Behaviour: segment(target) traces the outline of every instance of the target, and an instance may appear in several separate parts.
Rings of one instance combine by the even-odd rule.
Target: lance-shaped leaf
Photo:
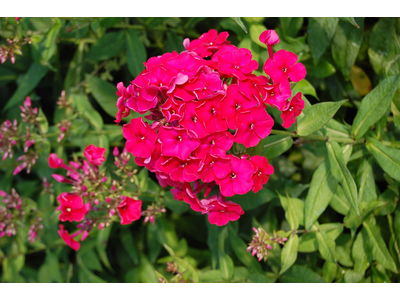
[[[303,266],[295,265],[291,268],[280,277],[280,282],[285,283],[324,283],[324,282],[323,278],[316,273],[305,267]]]
[[[334,35],[339,19],[335,17],[312,17],[309,19],[308,30],[308,42],[310,47],[311,53],[314,59],[314,62],[318,62],[318,61],[328,47]]]
[[[313,105],[308,109],[304,113],[305,116],[298,122],[297,127],[297,134],[301,136],[306,136],[315,132],[322,128],[335,114],[338,110],[347,100],[343,100],[336,102],[326,102],[320,103]]]
[[[305,228],[308,229],[315,223],[320,215],[324,212],[335,192],[338,182],[331,173],[329,162],[327,161],[320,164],[320,165],[314,173],[311,181],[310,188],[307,195],[305,203]]]
[[[357,215],[354,211],[355,210],[350,210],[343,220],[344,226],[350,229],[356,229],[369,214],[374,209],[385,205],[385,202],[377,201],[371,201],[369,202],[361,202],[360,201],[359,206],[361,213],[361,217]]]
[[[326,260],[323,266],[322,271],[323,278],[325,282],[330,283],[335,279],[337,270],[337,265],[338,264],[327,261]]]
[[[369,128],[382,118],[385,113],[389,107],[392,100],[395,92],[399,86],[400,80],[400,74],[391,76],[383,80],[369,93],[364,97],[352,125],[352,133],[356,138],[360,138],[367,132]]]
[[[280,155],[289,149],[290,149],[293,144],[293,140],[291,136],[283,135],[271,135],[264,139],[264,143],[263,156],[264,156],[269,159],[273,158]]]
[[[363,38],[363,30],[364,18],[356,18],[361,27],[355,27],[350,23],[340,20],[335,33],[332,43],[332,55],[335,62],[344,76],[344,77],[349,78],[350,76],[351,67],[353,66],[357,57]]]
[[[373,259],[372,254],[372,249],[367,241],[369,240],[368,233],[364,227],[358,234],[353,244],[352,251],[352,256],[354,263],[354,271],[363,275],[370,265]]]
[[[370,221],[363,221],[363,225],[369,236],[369,241],[372,247],[374,259],[383,266],[387,269],[392,271],[398,273],[396,265],[387,248],[380,231],[379,228]]]
[[[372,157],[368,159],[363,159],[358,169],[357,174],[358,196],[359,202],[363,201],[365,202],[369,202],[377,199],[377,195],[375,186],[375,182],[373,174],[372,163],[373,159]]]
[[[111,32],[104,35],[93,44],[86,55],[86,59],[92,61],[100,61],[109,59],[116,56],[122,52],[125,48],[125,44],[124,33],[123,31],[117,32]]]
[[[318,243],[316,235],[316,232],[307,232],[306,234],[302,235],[299,239],[299,252],[310,253],[318,250]],[[319,231],[324,231],[332,240],[336,240],[340,235],[343,231],[343,225],[340,223],[326,223],[328,224],[324,224],[318,225]]]
[[[279,274],[281,275],[293,265],[297,258],[299,240],[297,235],[296,234],[294,235],[289,237],[288,241],[285,244],[282,250],[281,259],[281,269]]]
[[[139,75],[143,71],[144,67],[143,63],[147,60],[146,50],[142,42],[139,38],[135,30],[129,30],[125,32],[126,36],[127,56],[127,60],[128,68],[131,74],[135,77]]]
[[[318,248],[321,255],[326,261],[329,261],[334,263],[336,262],[335,255],[335,251],[336,245],[334,239],[331,238],[328,234],[321,230],[315,225],[311,228],[316,231],[316,236],[318,244]]]
[[[233,17],[232,19],[241,27],[246,34],[248,33],[248,32],[240,17]]]
[[[59,18],[55,18],[52,27],[47,35],[45,40],[43,41],[41,46],[43,47],[42,54],[42,64],[46,66],[56,51],[57,47],[56,39],[61,27],[61,22]]]
[[[219,264],[221,272],[222,278],[226,280],[230,280],[233,276],[234,272],[234,265],[232,259],[225,253],[224,253],[220,248],[218,252],[219,254]]]
[[[278,195],[279,197],[283,208],[285,211],[285,217],[289,224],[292,230],[294,230],[298,229],[299,225],[299,220],[298,215],[291,199],[289,196],[283,196],[279,194]]]
[[[361,28],[360,27],[357,23],[354,17],[339,17],[340,20],[347,22],[351,24],[357,28]]]
[[[367,138],[367,149],[371,152],[378,163],[387,174],[392,177],[398,181],[400,181],[400,150],[395,149],[386,147],[378,141],[372,138]]]
[[[348,200],[357,214],[359,216],[358,201],[357,188],[353,178],[350,172],[347,168],[342,150],[338,143],[335,141],[329,141],[325,144],[327,145],[328,155],[331,167],[332,175],[340,182],[343,189],[345,195]]]
[[[330,206],[337,212],[343,215],[347,215],[351,208],[351,206],[346,197],[343,191],[343,188],[339,185],[338,185],[335,193],[330,202]]]

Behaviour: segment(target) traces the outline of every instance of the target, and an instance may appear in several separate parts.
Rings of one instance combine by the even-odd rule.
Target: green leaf
[[[346,228],[352,229],[356,229],[368,215],[374,209],[385,205],[385,203],[380,201],[371,201],[369,202],[361,202],[360,201],[359,206],[361,213],[361,217],[359,216],[352,210],[346,215],[343,221],[344,224]]]
[[[369,237],[369,242],[371,243],[373,251],[373,255],[377,262],[381,264],[387,269],[392,271],[398,273],[396,265],[388,250],[381,234],[379,228],[370,221],[363,221],[363,225],[367,232]]]
[[[369,128],[382,118],[385,113],[388,109],[393,98],[394,94],[399,86],[400,80],[400,74],[393,76],[391,76],[383,80],[369,93],[364,97],[352,125],[352,133],[356,138],[360,138],[367,132]]]
[[[361,28],[360,27],[357,23],[354,17],[339,17],[340,20],[347,22],[351,24],[357,28]]]
[[[240,17],[232,17],[232,18],[243,30],[247,35],[248,32]]]
[[[337,212],[343,215],[347,215],[351,208],[351,206],[346,197],[344,193],[343,188],[339,185],[338,185],[335,193],[330,202],[330,206]]]
[[[102,108],[106,113],[113,117],[115,117],[118,110],[116,103],[117,99],[116,92],[117,90],[115,86],[97,77],[93,76],[86,76],[87,83],[90,89],[93,96],[97,102]]]
[[[325,102],[312,105],[310,108],[304,111],[305,116],[298,122],[296,131],[298,135],[302,136],[306,136],[311,134],[317,131],[323,127],[335,114],[338,110],[347,100],[343,100],[336,102]]]
[[[85,265],[79,253],[77,253],[76,257],[79,268],[78,278],[80,283],[106,283],[106,281],[105,281],[90,271]]]
[[[378,163],[387,174],[395,179],[395,180],[400,181],[400,150],[389,148],[383,145],[383,144],[372,138],[367,138],[367,149],[371,152]]]
[[[15,105],[22,103],[25,99],[25,97],[29,95],[36,87],[44,76],[45,76],[48,71],[47,67],[35,62],[30,67],[27,73],[23,75],[17,88],[17,89],[13,95],[8,101],[3,110],[4,112]]]
[[[108,242],[109,236],[111,232],[112,222],[109,226],[104,228],[98,233],[96,243],[96,248],[99,255],[99,257],[102,262],[107,268],[109,270],[113,273],[114,273],[114,271],[108,259],[107,254],[105,250],[107,246]]]
[[[177,35],[174,31],[171,31],[167,32],[167,44],[166,48],[167,52],[170,52],[177,51],[178,53],[184,50],[183,43],[183,41],[181,37]]]
[[[122,245],[128,254],[130,258],[134,264],[138,264],[139,262],[139,255],[135,245],[133,237],[131,236],[134,234],[127,229],[125,227],[121,229],[121,234],[120,236]]]
[[[120,54],[125,48],[125,40],[123,31],[116,32],[111,32],[105,34],[92,45],[87,54],[85,58],[90,61],[101,61],[109,59],[114,57]]]
[[[334,239],[333,239],[327,234],[323,231],[318,229],[317,225],[313,225],[312,229],[317,231],[316,236],[318,244],[318,248],[321,255],[325,260],[334,263],[336,263],[335,252],[335,247],[336,247]]]
[[[240,205],[241,205],[242,209],[246,210],[246,211],[260,207],[263,204],[270,202],[272,199],[278,197],[275,193],[270,190],[266,188],[264,188],[257,193],[253,193],[252,190],[244,195],[235,195],[230,199],[234,202]]]
[[[234,272],[234,265],[232,259],[225,253],[220,249],[219,250],[219,262],[222,278],[226,280],[230,280],[233,276]]]
[[[311,95],[318,99],[319,100],[318,96],[317,96],[315,88],[314,88],[310,82],[305,79],[303,79],[294,86],[292,90],[292,95],[297,93],[300,92],[303,94],[307,95]]]
[[[337,264],[329,261],[325,261],[325,262],[322,269],[322,274],[323,278],[326,283],[330,283],[335,279],[337,270]]]
[[[148,258],[141,252],[139,254],[140,258],[140,262],[138,270],[139,275],[139,279],[141,283],[158,283],[158,279],[156,275],[155,270]]]
[[[347,168],[341,147],[339,145],[336,141],[329,141],[325,144],[327,145],[328,155],[330,163],[332,174],[341,184],[345,195],[348,200],[357,214],[359,216],[358,201],[357,188],[353,178],[351,174]]]
[[[260,35],[267,29],[264,25],[258,24],[251,24],[250,27],[249,32],[250,30],[250,37],[252,41],[261,47],[266,48],[267,48],[267,46],[259,40]]]
[[[294,37],[297,35],[303,24],[304,17],[280,17],[279,19],[281,28],[283,35]]]
[[[323,278],[314,272],[303,266],[295,265],[294,265],[286,272],[280,277],[280,282],[285,283],[324,283],[324,282]]]
[[[299,220],[294,206],[293,205],[292,199],[288,196],[283,196],[279,194],[278,195],[282,206],[285,211],[285,217],[289,224],[291,228],[291,230],[295,230],[298,229],[299,225]]]
[[[335,33],[332,43],[332,55],[335,62],[344,76],[344,77],[349,78],[351,69],[355,62],[363,39],[363,32],[364,18],[356,18],[361,27],[355,27],[351,23],[344,21],[340,20]]]
[[[43,65],[47,65],[50,60],[55,53],[57,48],[57,46],[56,39],[61,27],[61,23],[59,19],[60,18],[55,18],[51,29],[47,35],[45,40],[41,43],[44,43],[41,45],[43,48],[41,52],[42,54],[42,63]]]
[[[229,238],[231,245],[233,251],[238,259],[247,267],[254,271],[262,272],[261,271],[261,267],[257,260],[250,253],[246,251],[247,247],[244,241],[240,238],[237,235],[233,230],[231,225],[229,225]]]
[[[372,254],[372,250],[368,242],[369,240],[368,233],[364,227],[358,234],[353,244],[352,251],[352,256],[354,263],[354,271],[363,275],[370,265],[373,259]]]
[[[286,271],[294,264],[297,258],[299,240],[297,235],[296,234],[294,235],[289,237],[288,241],[285,244],[282,250],[281,259],[281,269],[279,273],[279,275],[283,274]]]
[[[125,32],[126,36],[127,54],[127,58],[128,68],[131,74],[135,77],[139,75],[143,71],[144,67],[143,63],[147,61],[147,55],[146,50],[142,42],[138,36],[135,30],[129,30]]]
[[[83,118],[89,121],[97,130],[101,130],[102,129],[104,125],[103,120],[101,116],[92,106],[89,100],[85,94],[72,94],[70,95],[72,104],[76,107],[78,111],[82,113]]]
[[[17,79],[17,77],[16,73],[6,68],[2,67],[0,67],[0,86],[1,86],[11,81],[13,81]]]
[[[299,252],[310,253],[318,250],[318,243],[316,235],[316,232],[308,232],[299,238]],[[343,225],[340,223],[328,223],[324,224],[318,225],[319,231],[323,231],[331,238],[329,239],[335,240],[343,231]]]
[[[319,61],[320,58],[328,47],[334,35],[339,20],[335,17],[310,17],[307,31],[308,33],[308,42],[310,47],[311,53],[314,59],[315,63]]]
[[[306,61],[303,63],[307,70],[307,76],[309,76],[319,78],[324,78],[328,77],[332,75],[336,72],[336,68],[329,62],[321,58],[317,65],[314,65],[311,61],[311,60]]]
[[[363,274],[361,274],[352,270],[348,270],[345,272],[344,279],[346,283],[357,283],[361,281],[363,277]]]
[[[367,159],[363,159],[358,169],[357,174],[357,184],[359,189],[358,192],[358,202],[362,201],[367,202],[372,201],[377,199],[377,196],[373,171],[372,164],[372,159],[371,158]]]
[[[400,47],[398,39],[396,35],[396,26],[397,18],[390,18],[386,17],[384,18],[380,18],[378,22],[374,26],[371,32],[369,42],[369,46],[368,52],[369,60],[375,72],[376,73],[381,76],[385,74],[385,70],[389,67],[392,61],[394,61],[399,53]]]
[[[329,162],[325,161],[317,168],[312,177],[309,190],[306,198],[305,205],[305,228],[310,229],[312,225],[316,222],[318,218],[325,210],[332,198],[335,193],[338,183],[331,173]]]
[[[283,135],[270,135],[264,139],[264,145],[263,156],[264,156],[268,159],[270,159],[280,155],[289,149],[290,149],[293,144],[293,140],[291,136]]]

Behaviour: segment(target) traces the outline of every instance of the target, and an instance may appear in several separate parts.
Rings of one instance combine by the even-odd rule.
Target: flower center
[[[71,212],[71,208],[68,207],[66,210],[69,212]]]
[[[144,140],[145,138],[145,136],[143,136],[142,135],[141,140]]]
[[[139,97],[140,93],[138,92],[137,91],[136,96]]]
[[[209,45],[212,46],[213,44],[213,42],[210,42]]]
[[[182,141],[182,137],[180,136],[179,136],[176,138],[180,141]]]
[[[262,173],[261,170],[258,174],[259,178],[262,174]]]
[[[255,128],[254,127],[254,124],[250,124],[249,127],[251,129]]]
[[[293,106],[290,106],[289,111],[291,111],[295,108]]]
[[[231,173],[231,177],[232,179],[236,178],[236,174],[235,173]]]
[[[271,91],[270,96],[274,96],[274,92],[272,92]]]
[[[215,141],[213,139],[210,143],[211,145],[215,145]]]
[[[171,110],[172,114],[175,114],[175,110],[171,109],[173,110]]]
[[[240,104],[236,103],[235,105],[235,109],[238,110],[241,108]]]
[[[211,111],[212,114],[215,114],[216,112],[215,108],[212,108]]]
[[[284,67],[283,66],[282,71],[286,73],[287,72],[287,68]]]
[[[197,122],[197,118],[198,117],[194,116],[193,115],[192,120],[195,124]]]

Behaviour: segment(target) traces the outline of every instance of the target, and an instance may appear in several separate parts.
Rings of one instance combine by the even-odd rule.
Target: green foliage
[[[286,283],[355,282],[399,282],[400,252],[400,210],[398,206],[400,178],[400,18],[331,17],[327,18],[238,18],[31,18],[25,17],[17,25],[12,18],[1,18],[0,45],[7,43],[6,38],[20,38],[22,56],[17,55],[15,65],[8,61],[0,65],[0,124],[7,119],[21,120],[19,107],[29,95],[33,106],[39,108],[38,132],[34,136],[39,159],[29,174],[11,175],[17,164],[15,158],[24,154],[23,149],[17,149],[14,159],[0,160],[0,190],[8,192],[13,186],[23,198],[25,215],[38,214],[44,226],[40,239],[31,244],[27,242],[30,224],[18,224],[18,235],[0,238],[0,277],[1,282],[222,282],[281,282]],[[184,50],[182,43],[185,38],[195,39],[212,28],[227,32],[233,45],[248,48],[259,65],[256,75],[261,75],[264,62],[269,56],[266,46],[259,41],[259,35],[266,29],[275,29],[282,41],[273,47],[275,52],[281,49],[294,52],[307,69],[306,79],[292,84],[293,96],[300,91],[305,102],[305,109],[291,128],[283,129],[279,110],[268,107],[267,111],[274,120],[273,131],[256,147],[248,149],[249,153],[265,156],[275,169],[267,184],[257,193],[250,192],[227,199],[241,205],[245,213],[239,220],[222,227],[209,224],[207,216],[192,211],[187,203],[175,200],[169,188],[161,188],[152,173],[132,163],[133,172],[128,190],[143,200],[143,210],[153,202],[166,208],[167,212],[152,224],[139,221],[125,227],[116,223],[101,230],[93,230],[77,252],[68,248],[58,235],[57,195],[68,188],[52,179],[47,160],[49,153],[56,153],[65,160],[69,157],[81,157],[83,149],[90,144],[107,147],[107,166],[113,164],[112,148],[125,146],[121,126],[132,118],[144,115],[132,113],[117,126],[114,122],[117,111],[116,85],[121,81],[126,86],[143,71],[146,60],[164,53]],[[251,227],[264,229],[270,236],[288,239],[280,243],[273,243],[266,260],[257,260],[247,248],[254,235]],[[71,119],[71,129],[62,141],[56,142],[60,132],[57,124],[66,119]],[[41,194],[43,176],[54,186],[51,193]],[[56,108],[62,89],[66,92],[64,109]],[[105,174],[111,180],[116,178],[115,173]],[[176,268],[175,272],[166,271],[167,266]],[[24,42],[24,38],[30,38],[30,44]]]

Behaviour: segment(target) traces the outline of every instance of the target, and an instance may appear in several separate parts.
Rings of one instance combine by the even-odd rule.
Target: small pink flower
[[[72,194],[65,192],[61,193],[57,199],[60,203],[60,206],[56,209],[62,211],[59,217],[60,221],[68,221],[72,222],[74,221],[79,222],[83,220],[85,216],[88,211],[88,207],[84,205],[82,198],[77,195]]]
[[[283,110],[282,109],[281,117],[283,121],[283,127],[288,128],[294,123],[296,122],[296,117],[299,116],[304,108],[304,100],[301,99],[302,94],[301,93],[297,93],[289,102],[287,102]]]
[[[256,193],[263,188],[263,185],[268,182],[269,176],[273,174],[274,170],[273,166],[269,164],[267,158],[260,156],[254,155],[256,156],[254,156],[250,158],[250,162],[253,164],[255,171],[252,178],[254,183],[253,189],[252,189],[254,193]]]
[[[84,151],[84,155],[90,164],[97,166],[100,166],[105,160],[106,159],[105,156],[106,149],[105,148],[97,147],[93,145],[90,145],[86,147]]]
[[[206,57],[211,55],[216,52],[219,48],[230,43],[227,39],[229,35],[227,32],[223,32],[219,33],[214,29],[210,29],[207,33],[202,34],[199,38],[191,42],[186,38],[184,44],[186,50],[194,51],[202,57]]]
[[[127,140],[126,145],[126,149],[136,157],[146,158],[151,155],[156,146],[157,134],[152,128],[139,117],[131,120],[131,122],[123,126],[123,135]]]
[[[193,131],[184,128],[172,127],[166,127],[162,126],[159,131],[159,138],[162,144],[162,154],[166,156],[175,156],[183,160],[187,159],[194,149],[195,150],[200,144],[200,143],[196,135]]]
[[[124,225],[131,224],[133,220],[134,221],[140,219],[141,215],[141,211],[142,201],[140,200],[136,200],[132,198],[128,197],[125,197],[125,200],[118,206],[118,210],[121,220],[121,224]]]
[[[264,71],[275,83],[279,82],[284,78],[289,77],[290,81],[298,82],[306,77],[306,70],[303,64],[297,62],[298,59],[296,54],[287,51],[282,49],[275,53],[273,59],[269,58],[265,63],[264,67]]]
[[[60,236],[68,246],[77,251],[80,249],[80,243],[74,240],[69,234],[67,230],[64,230],[64,225],[59,225],[60,230],[58,230],[58,232]]]
[[[215,195],[201,201],[202,206],[203,205],[205,209],[202,213],[204,214],[207,213],[208,215],[209,222],[218,226],[226,225],[230,221],[235,221],[239,219],[244,213],[243,209],[237,204],[231,201],[219,201],[217,195]]]

